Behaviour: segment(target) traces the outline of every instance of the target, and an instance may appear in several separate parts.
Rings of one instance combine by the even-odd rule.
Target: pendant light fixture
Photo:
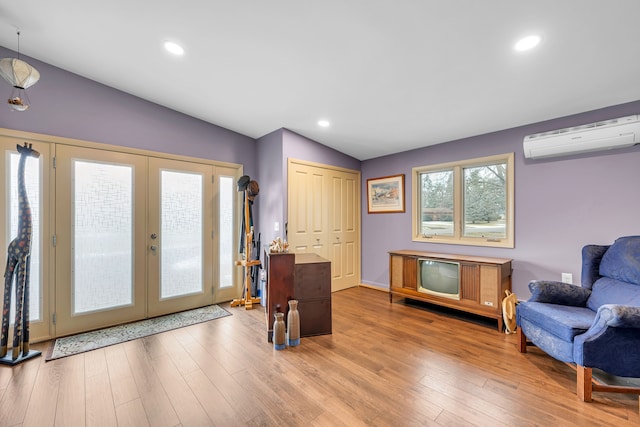
[[[18,41],[18,58],[6,58],[0,59],[0,76],[14,88],[8,101],[9,107],[17,111],[24,111],[28,109],[30,104],[26,91],[26,89],[34,84],[39,80],[40,76],[39,72],[29,64],[19,59],[20,57],[20,48],[19,44],[20,38],[20,30],[17,31]]]

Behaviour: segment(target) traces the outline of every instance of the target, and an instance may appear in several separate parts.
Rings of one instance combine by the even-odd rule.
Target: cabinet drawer
[[[331,299],[324,298],[320,299],[299,300],[298,304],[298,308],[300,320],[300,332],[302,337],[332,333],[332,322]]]
[[[327,262],[325,263],[303,264],[296,264],[295,269],[295,276],[293,292],[297,300],[321,298],[326,298],[330,297],[331,291],[331,264]]]

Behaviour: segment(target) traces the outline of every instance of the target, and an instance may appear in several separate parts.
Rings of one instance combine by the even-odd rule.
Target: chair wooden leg
[[[592,368],[589,368],[579,365],[576,366],[577,380],[577,395],[582,401],[587,402],[592,402]]]
[[[521,327],[517,327],[517,343],[518,351],[522,353],[526,353],[527,351],[527,339],[523,332]]]

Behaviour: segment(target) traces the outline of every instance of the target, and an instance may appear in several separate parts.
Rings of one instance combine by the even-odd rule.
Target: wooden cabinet
[[[286,314],[288,310],[288,300],[295,299],[299,301],[298,306],[300,321],[300,332],[302,337],[332,333],[331,304],[331,262],[315,254],[309,253],[295,254],[291,253],[267,254],[267,291],[266,311],[267,335],[268,341],[272,342],[274,314],[278,310]]]
[[[512,268],[510,259],[447,254],[407,250],[389,251],[390,257],[389,265],[390,277],[390,303],[395,295],[431,303],[467,312],[497,320],[499,330],[503,329],[502,306],[501,302],[505,295],[505,290],[511,290],[511,274]],[[459,299],[446,297],[425,292],[420,286],[420,259],[425,259],[447,261],[459,263]]]
[[[287,312],[288,304],[288,300],[293,298],[293,280],[295,261],[295,255],[291,253],[277,253],[273,254],[269,254],[265,257],[267,270],[266,299],[265,309],[268,341],[272,343],[273,332],[274,314],[279,311],[285,313]]]

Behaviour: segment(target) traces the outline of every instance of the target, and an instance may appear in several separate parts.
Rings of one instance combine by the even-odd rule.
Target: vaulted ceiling
[[[638,30],[639,0],[545,0],[533,1],[511,0],[335,0],[313,1],[291,0],[213,0],[151,1],[23,0],[0,3],[0,45],[17,51],[16,28],[21,29],[20,53],[167,107],[255,138],[284,127],[362,160],[415,148],[559,117],[640,99],[640,34]],[[536,48],[525,52],[514,51],[514,44],[523,36],[538,34],[542,40]],[[174,41],[184,48],[183,56],[174,56],[163,49],[164,41]],[[319,119],[329,120],[330,127],[318,127]]]

